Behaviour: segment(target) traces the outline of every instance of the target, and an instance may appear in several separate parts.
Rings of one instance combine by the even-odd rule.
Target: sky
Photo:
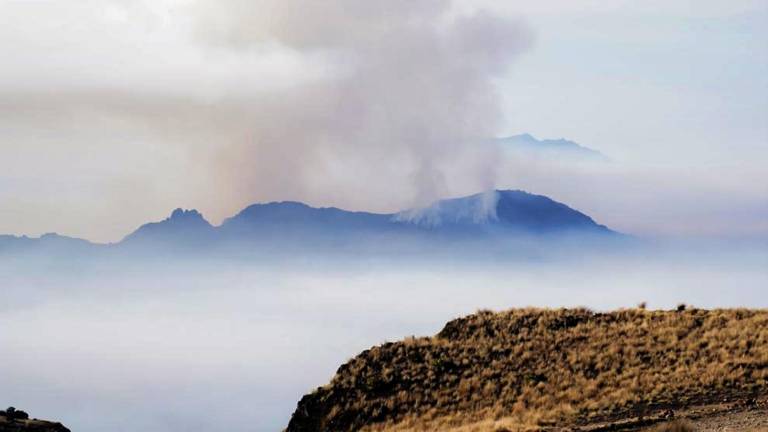
[[[761,1],[525,1],[517,2],[424,0],[379,3],[337,0],[309,5],[296,1],[131,0],[0,0],[0,233],[37,235],[52,231],[102,242],[116,241],[146,221],[163,219],[176,207],[197,208],[215,224],[254,201],[299,200],[313,204],[382,212],[423,205],[432,200],[494,188],[520,188],[554,197],[621,231],[650,236],[768,237],[768,17],[768,3]],[[471,144],[476,139],[526,132],[542,138],[568,138],[610,156],[610,166],[586,167],[550,162],[533,166],[504,159],[496,150]]]

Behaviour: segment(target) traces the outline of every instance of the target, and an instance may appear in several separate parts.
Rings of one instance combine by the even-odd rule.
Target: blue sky
[[[578,11],[533,15],[527,18],[536,32],[536,46],[522,57],[501,85],[508,101],[507,114],[509,132],[523,130],[551,137],[563,136],[595,146],[617,158],[653,163],[675,163],[686,159],[696,163],[742,162],[758,156],[764,160],[768,151],[768,13],[768,3],[763,2],[723,7],[708,13],[697,13],[698,6],[693,3],[674,12],[671,3],[656,10],[629,6],[601,12]]]

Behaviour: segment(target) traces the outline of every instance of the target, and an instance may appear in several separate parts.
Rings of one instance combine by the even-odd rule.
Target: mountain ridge
[[[51,234],[36,239],[28,237],[0,236],[0,250],[18,247],[28,249],[43,245],[61,249],[76,246],[80,248],[105,247],[130,249],[153,248],[168,248],[195,251],[228,244],[250,244],[273,248],[352,244],[359,241],[411,238],[426,241],[430,238],[448,239],[505,237],[514,234],[522,235],[559,234],[568,233],[617,234],[583,213],[548,197],[517,190],[495,190],[482,193],[436,201],[430,206],[393,213],[378,213],[346,210],[334,207],[313,207],[297,201],[283,201],[251,204],[215,227],[198,210],[177,208],[165,219],[144,224],[116,243],[102,244]]]

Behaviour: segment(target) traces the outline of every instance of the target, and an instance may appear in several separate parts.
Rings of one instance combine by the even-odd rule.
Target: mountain
[[[149,223],[143,225],[135,231],[124,238],[120,245],[127,246],[173,246],[186,247],[201,246],[211,242],[215,234],[215,228],[196,210],[185,210],[178,208],[173,211],[169,217],[159,222]]]
[[[498,139],[496,140],[502,147],[502,149],[508,150],[520,155],[545,157],[549,160],[555,160],[559,158],[567,158],[575,160],[592,161],[609,161],[607,157],[598,151],[582,146],[576,142],[564,139],[538,139],[527,133]]]
[[[451,321],[434,337],[411,338],[370,348],[339,367],[331,382],[300,399],[286,432],[377,430],[382,432],[425,431],[466,431],[489,432],[533,430],[565,431],[576,430],[639,430],[672,417],[698,420],[712,416],[732,418],[747,410],[763,420],[757,426],[768,426],[768,343],[768,310],[703,310],[680,307],[671,311],[649,311],[641,308],[599,314],[585,309],[562,310],[520,309],[497,313],[486,311]],[[748,423],[720,423],[746,430]]]
[[[224,235],[234,237],[254,235],[259,236],[274,236],[278,235],[296,237],[313,233],[361,232],[386,230],[391,228],[391,215],[348,211],[332,207],[324,208],[315,208],[299,202],[273,202],[264,204],[255,204],[246,208],[234,216],[224,221],[218,230]]]
[[[406,211],[395,216],[394,220],[403,223],[410,223],[437,230],[444,228],[458,227],[488,229],[505,229],[531,233],[546,233],[574,231],[606,233],[610,231],[605,226],[597,224],[592,218],[563,204],[544,196],[516,190],[498,190],[459,198],[442,200],[424,209]]]
[[[380,214],[364,212],[353,212],[335,208],[315,208],[299,202],[278,202],[252,205],[224,222],[217,230],[221,234],[236,238],[255,236],[297,237],[326,233],[337,235],[344,233],[362,234],[381,233],[391,234],[400,233],[452,232],[458,227],[476,229],[475,232],[504,228],[537,233],[575,230],[580,231],[609,232],[607,228],[594,222],[590,217],[548,197],[515,190],[503,190],[476,194],[459,198],[440,200],[424,208],[408,210],[392,214]]]
[[[173,217],[159,224],[141,227],[136,234],[154,235],[165,240],[174,238],[180,232],[187,236],[206,239],[220,248],[244,248],[252,251],[305,250],[331,248],[335,250],[360,249],[372,251],[418,245],[440,247],[447,240],[455,242],[471,239],[476,242],[489,241],[499,242],[523,235],[552,235],[577,233],[596,235],[613,233],[607,227],[598,224],[588,216],[550,198],[521,191],[506,190],[488,192],[454,199],[440,200],[427,207],[390,214],[355,212],[334,208],[315,208],[299,202],[276,202],[251,205],[216,227],[212,227],[196,215],[196,223],[179,227],[172,224]]]
[[[479,243],[491,241],[501,243],[526,235],[588,234],[593,235],[616,234],[586,215],[547,197],[514,190],[498,190],[453,199],[439,200],[428,207],[387,214],[348,211],[336,208],[315,208],[299,202],[275,202],[251,205],[218,226],[213,226],[196,210],[175,209],[165,220],[145,224],[114,245],[95,245],[86,241],[50,234],[37,239],[25,237],[0,236],[0,252],[57,251],[62,253],[95,250],[152,252],[157,251],[202,254],[226,251],[273,252],[321,249],[371,251],[396,250],[423,246],[441,248],[445,241],[458,242],[469,240]]]

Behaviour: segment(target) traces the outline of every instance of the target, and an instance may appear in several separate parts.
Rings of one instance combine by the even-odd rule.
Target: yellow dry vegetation
[[[448,430],[456,432],[519,431],[559,426],[578,425],[651,414],[660,410],[741,397],[765,396],[768,388],[768,311],[739,309],[723,310],[684,309],[672,311],[651,311],[639,308],[599,314],[585,309],[556,310],[520,309],[497,313],[485,311],[449,322],[436,337],[412,338],[396,343],[389,343],[369,349],[339,368],[330,384],[303,398],[287,430],[401,432]]]

